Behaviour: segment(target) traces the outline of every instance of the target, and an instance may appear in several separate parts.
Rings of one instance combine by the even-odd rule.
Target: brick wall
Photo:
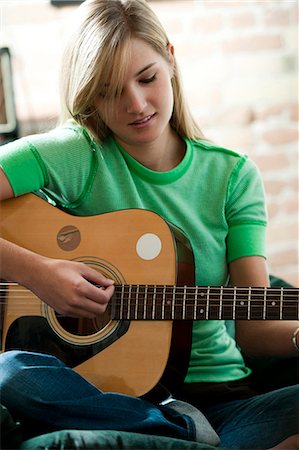
[[[265,184],[269,214],[268,247],[270,271],[298,286],[298,48],[298,0],[233,0],[229,1],[197,0],[152,0],[150,3],[159,16],[173,42],[192,109],[207,137],[222,145],[248,154],[259,165]],[[12,50],[17,111],[23,134],[46,129],[54,123],[58,112],[57,72],[64,30],[74,7],[53,8],[48,0],[1,0],[1,45],[8,45]]]

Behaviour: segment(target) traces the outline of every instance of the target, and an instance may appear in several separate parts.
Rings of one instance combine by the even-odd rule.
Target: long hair
[[[130,39],[135,38],[141,39],[150,46],[169,63],[169,41],[165,31],[157,17],[145,0],[85,0],[78,9],[73,31],[70,35],[62,59],[61,82],[61,109],[60,124],[71,118],[90,131],[96,140],[102,142],[110,132],[96,110],[95,101],[100,92],[109,90],[108,97],[114,98],[120,93],[129,59],[129,45]],[[179,135],[192,139],[202,139],[203,135],[192,116],[183,93],[182,85],[177,63],[174,57],[174,71],[172,79],[172,83],[174,98],[174,106],[170,124]]]

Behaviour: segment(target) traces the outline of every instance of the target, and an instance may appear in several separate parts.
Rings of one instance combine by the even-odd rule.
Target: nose
[[[143,112],[145,108],[147,103],[144,94],[140,88],[133,88],[129,89],[131,90],[127,90],[126,97],[126,109],[128,113],[133,114],[139,114]]]

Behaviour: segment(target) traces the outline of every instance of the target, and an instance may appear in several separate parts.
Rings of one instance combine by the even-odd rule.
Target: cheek
[[[167,79],[162,83],[157,91],[157,97],[164,107],[171,110],[172,112],[174,100],[172,84],[170,79]]]

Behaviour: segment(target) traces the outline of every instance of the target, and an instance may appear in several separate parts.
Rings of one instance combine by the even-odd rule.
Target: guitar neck
[[[202,287],[147,285],[120,285],[115,288],[115,293],[110,304],[110,314],[112,319],[125,320],[199,320],[203,319],[216,320],[299,320],[299,307],[298,288],[263,288],[219,287]]]

